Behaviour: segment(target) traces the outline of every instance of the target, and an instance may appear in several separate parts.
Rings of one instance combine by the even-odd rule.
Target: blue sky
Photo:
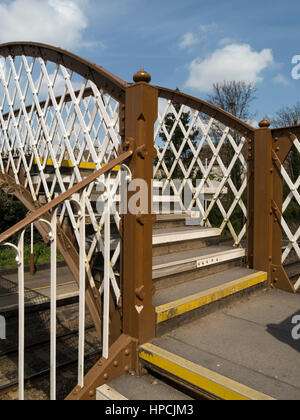
[[[208,1],[198,0],[105,0],[0,0],[0,23],[1,27],[0,42],[19,40],[41,41],[63,47],[101,65],[127,81],[131,81],[134,73],[142,66],[152,74],[152,83],[172,88],[178,87],[185,92],[206,100],[213,81],[236,79],[245,79],[257,82],[257,99],[252,106],[253,112],[257,111],[256,120],[261,120],[265,115],[274,113],[283,106],[295,104],[299,100],[300,80],[293,80],[291,73],[293,66],[291,62],[293,57],[300,54],[300,0],[273,1],[213,0]],[[27,7],[19,7],[25,3]]]

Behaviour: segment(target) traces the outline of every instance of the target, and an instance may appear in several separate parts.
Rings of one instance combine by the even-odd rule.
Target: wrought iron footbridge
[[[0,189],[20,200],[28,209],[28,217],[0,235],[0,244],[15,249],[18,267],[19,309],[19,398],[24,399],[24,342],[25,338],[24,259],[24,234],[33,224],[51,248],[51,399],[56,399],[56,321],[57,279],[56,249],[60,251],[79,287],[79,346],[78,386],[68,399],[94,399],[96,388],[108,380],[130,371],[139,373],[140,365],[135,354],[139,347],[155,337],[156,315],[153,299],[155,292],[152,261],[153,226],[158,216],[168,213],[191,216],[195,223],[206,232],[214,229],[231,243],[229,251],[239,258],[246,256],[244,267],[268,273],[268,286],[295,293],[300,289],[300,279],[295,282],[288,278],[284,265],[290,258],[300,260],[299,238],[300,174],[291,174],[287,163],[291,153],[300,153],[300,126],[272,129],[265,119],[258,130],[211,104],[176,91],[152,85],[150,76],[144,69],[135,74],[133,83],[127,83],[98,66],[61,49],[35,43],[12,43],[0,45]],[[97,331],[103,354],[101,361],[84,378],[84,343],[86,306],[90,312]],[[198,268],[222,262],[222,253],[210,258],[197,258]],[[135,196],[142,180],[149,187],[145,199]],[[120,188],[122,177],[129,191],[124,196]],[[126,212],[132,202],[136,204],[137,212]],[[290,206],[297,210],[291,218]],[[17,233],[20,237],[16,243],[12,239]],[[184,193],[191,198],[184,201]]]

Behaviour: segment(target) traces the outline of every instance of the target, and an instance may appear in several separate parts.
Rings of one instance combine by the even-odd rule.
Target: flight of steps
[[[219,229],[200,227],[196,219],[193,227],[193,219],[187,215],[159,215],[154,226],[153,239],[153,282],[156,288],[156,293],[153,299],[156,310],[156,340],[140,347],[140,361],[149,373],[139,378],[127,376],[109,383],[97,390],[98,400],[131,399],[159,399],[174,400],[204,396],[215,399],[269,399],[262,394],[219,375],[176,353],[176,348],[169,352],[160,345],[170,332],[175,331],[182,325],[187,325],[225,306],[266,288],[267,274],[245,268],[245,250],[241,248],[234,248],[229,244],[222,242]]]

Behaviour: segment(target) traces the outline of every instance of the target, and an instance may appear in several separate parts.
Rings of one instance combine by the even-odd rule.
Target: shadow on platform
[[[280,341],[286,344],[300,353],[300,325],[299,327],[300,319],[300,311],[298,311],[280,323],[278,324],[271,324],[267,325],[267,331],[274,337]],[[292,322],[298,317],[298,321],[297,324]]]

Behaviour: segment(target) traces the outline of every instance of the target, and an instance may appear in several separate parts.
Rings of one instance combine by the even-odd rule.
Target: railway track
[[[284,265],[284,267],[288,275],[288,277],[293,281],[291,282],[295,282],[299,279],[300,273],[300,262],[298,259],[297,261],[293,261],[288,263]]]
[[[50,387],[49,379],[50,371],[50,340],[45,339],[38,342],[32,343],[25,347],[25,390],[26,400],[49,399]],[[78,331],[74,330],[57,336],[57,399],[64,399],[67,394],[72,390],[77,380],[78,344]],[[18,381],[18,351],[15,347],[0,353],[0,400],[13,399],[17,399]],[[94,327],[86,327],[85,349],[86,371],[92,366],[99,357],[101,350]]]

